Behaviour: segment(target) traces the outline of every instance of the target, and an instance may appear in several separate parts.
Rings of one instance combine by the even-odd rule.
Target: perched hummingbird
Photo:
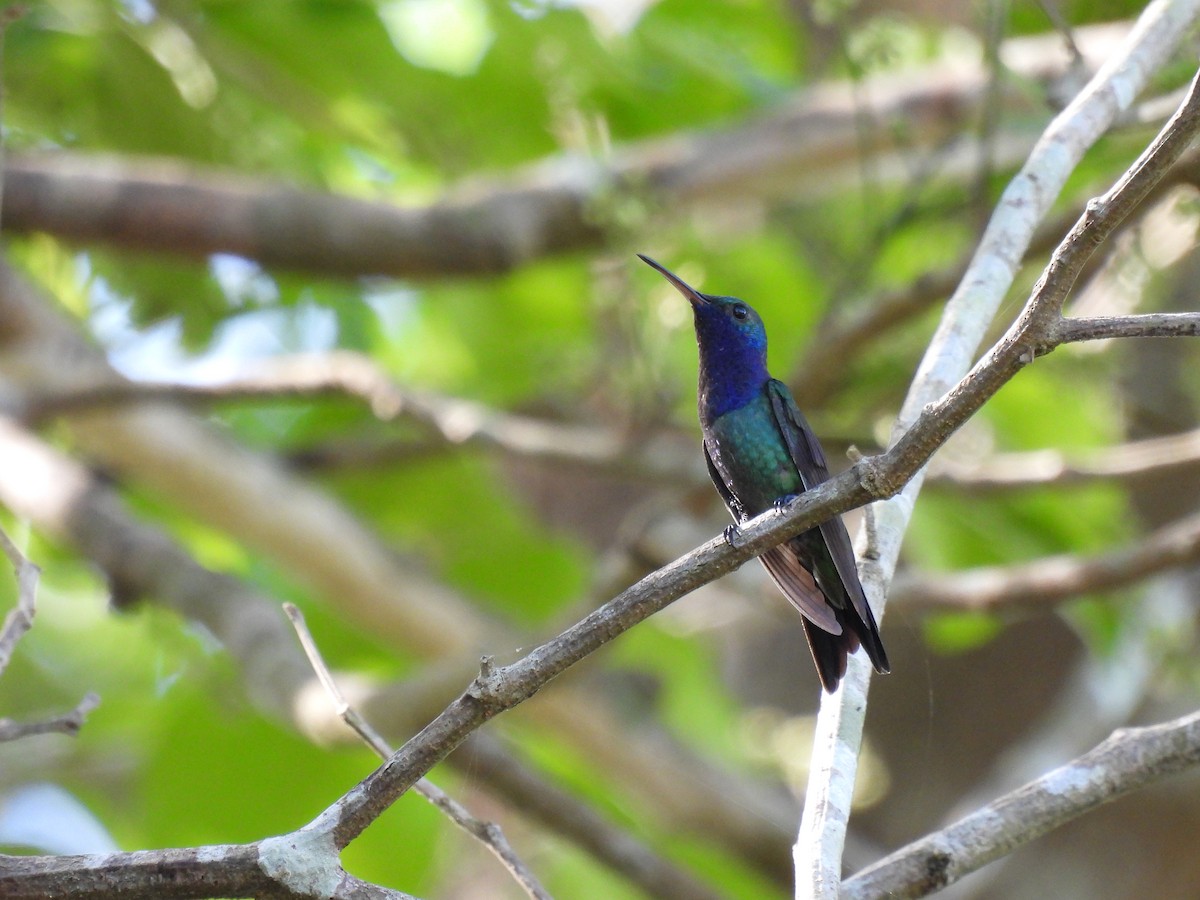
[[[638,254],[643,261],[659,272],[691,303],[699,352],[699,414],[708,473],[736,523],[744,522],[829,479],[829,471],[820,443],[797,407],[788,387],[768,374],[766,363],[767,338],[762,320],[748,304],[734,297],[702,294],[651,258]],[[862,645],[878,673],[891,671],[877,626],[860,582],[849,535],[840,517],[835,517],[762,554],[761,561],[787,599],[801,612],[806,637],[823,687],[832,693],[845,673],[848,654]]]

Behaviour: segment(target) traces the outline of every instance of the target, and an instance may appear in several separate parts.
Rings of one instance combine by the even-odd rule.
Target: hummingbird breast
[[[802,483],[776,422],[766,396],[717,417],[705,429],[706,444],[714,465],[727,486],[749,515],[756,515],[770,508],[778,498],[801,492]]]

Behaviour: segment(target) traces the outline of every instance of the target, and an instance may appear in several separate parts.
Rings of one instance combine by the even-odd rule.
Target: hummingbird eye
[[[741,303],[736,303],[731,310],[733,316],[737,319],[742,320],[746,319],[749,314],[749,310],[747,306]]]

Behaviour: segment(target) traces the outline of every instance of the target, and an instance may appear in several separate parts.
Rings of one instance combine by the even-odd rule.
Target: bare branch
[[[5,531],[0,527],[0,549],[13,565],[18,580],[18,594],[16,607],[8,613],[0,630],[0,675],[7,668],[16,645],[32,625],[36,610],[36,598],[40,568],[21,553]]]
[[[404,418],[424,428],[432,440],[443,446],[473,446],[545,461],[642,474],[646,477],[679,479],[679,466],[662,462],[662,443],[671,436],[656,440],[600,426],[558,422],[505,412],[471,400],[401,386],[366,355],[348,351],[280,357],[262,362],[248,375],[212,385],[117,381],[30,392],[12,412],[31,422],[103,408],[165,401],[190,405],[235,401],[348,395],[366,402],[373,415],[384,422]]]
[[[310,668],[277,614],[278,604],[240,580],[203,568],[169,536],[134,519],[112,488],[99,482],[73,461],[10,422],[0,418],[0,500],[49,533],[70,541],[106,573],[120,598],[145,595],[210,629],[239,663],[246,689],[259,705],[304,727],[296,701],[311,681]],[[552,786],[520,764],[491,740],[468,745],[467,754],[450,760],[557,834],[577,840],[581,846],[656,897],[703,897],[706,889],[691,876],[572,796]],[[653,785],[642,777],[648,768],[624,756],[617,763],[638,772],[637,787],[655,798],[667,792],[675,806],[662,803],[655,811],[671,829],[704,827],[708,838],[725,842],[758,863],[786,848],[785,815],[757,801],[757,795],[739,789],[737,805],[727,803],[721,793],[705,790],[705,784],[730,781],[730,773],[699,775],[692,762],[660,753],[655,755],[653,769],[677,769],[675,777]],[[419,728],[428,707],[439,709],[445,696],[470,676],[450,668],[451,684],[442,690],[436,684],[420,706],[397,685],[372,691],[367,699],[389,716],[390,728],[398,731]],[[589,708],[589,722],[601,727],[607,740],[612,734],[595,703],[566,696],[560,703],[549,697],[540,705],[545,726],[562,730],[554,712],[561,706]],[[723,835],[721,821],[742,844]]]
[[[885,455],[860,461],[851,470],[796,498],[782,514],[771,511],[743,525],[737,547],[717,538],[645,578],[581,621],[511,665],[486,668],[465,692],[383,766],[313,823],[313,828],[331,829],[340,847],[354,839],[368,823],[481,724],[532,696],[554,677],[675,599],[836,513],[897,492],[922,468],[934,450],[954,431],[956,410],[977,409],[1024,363],[1010,335],[942,400],[923,412],[912,427]],[[1190,138],[1200,126],[1200,97],[1194,89],[1182,110],[1134,169],[1135,178],[1123,178],[1105,200],[1090,208],[1080,228],[1088,234],[1107,235],[1144,188],[1182,151],[1184,134]],[[1049,303],[1056,312],[1065,298],[1066,273],[1079,267],[1096,244],[1070,238],[1051,263],[1051,277],[1042,280],[1029,305],[1038,314]],[[1152,30],[1161,53],[1178,35],[1179,23],[1166,17]],[[1039,347],[1053,340],[1045,329],[1058,320],[1050,318],[1039,334]],[[865,684],[858,687],[857,703],[865,705]],[[1115,99],[1108,92],[1109,116],[1115,115]],[[833,695],[834,704],[847,696],[844,689]],[[1041,323],[1041,316],[1025,315],[1021,319]],[[1019,336],[1029,337],[1027,326],[1016,329]],[[1102,123],[1093,123],[1091,133],[1099,134]]]
[[[0,743],[16,740],[30,735],[50,733],[60,733],[73,736],[79,733],[89,713],[100,704],[100,696],[90,691],[71,711],[45,719],[20,722],[6,718],[0,718]]]
[[[1088,593],[1118,590],[1161,571],[1200,561],[1200,514],[1175,522],[1124,548],[1096,556],[1060,555],[1011,566],[983,567],[945,575],[916,575],[902,572],[893,583],[889,601],[911,608],[974,610],[987,611],[1015,607],[1043,607]]]
[[[1152,313],[1148,314],[1083,318],[1065,318],[1057,325],[1055,338],[1058,344],[1116,338],[1197,336],[1200,332],[1200,313]]]
[[[1100,805],[1200,764],[1200,712],[1170,722],[1153,726],[1119,730],[1092,751],[980,809],[944,829],[907,846],[841,884],[841,897],[845,900],[865,900],[878,897],[915,898],[934,893],[975,870]]]
[[[464,807],[426,778],[422,778],[415,786],[418,793],[448,816],[459,828],[479,841],[492,852],[527,895],[536,900],[550,900],[550,896],[508,842],[499,825],[476,818]],[[283,608],[293,626],[303,649],[318,678],[328,694],[338,715],[385,761],[394,751],[383,737],[346,701],[315,643],[301,611],[293,603],[284,603]]]
[[[1092,253],[1180,155],[1197,131],[1195,83],[1180,109],[1134,166],[1105,197],[1093,205],[1057,250],[1021,316],[1005,338],[971,369],[972,359],[1013,280],[1036,227],[1082,154],[1141,92],[1149,73],[1162,65],[1199,12],[1195,0],[1159,1],[1149,4],[1126,41],[1067,108],[1046,129],[1022,169],[1005,190],[966,275],[947,304],[943,318],[927,350],[893,430],[894,442],[876,467],[867,467],[859,476],[871,492],[883,497],[901,494],[876,512],[877,545],[869,549],[873,565],[863,567],[864,585],[878,618],[882,616],[888,582],[923,479],[922,467],[936,449],[1039,350],[1052,345],[1051,335],[1070,287]],[[860,654],[854,656],[838,693],[822,698],[804,815],[794,851],[798,895],[822,898],[836,896],[871,673]]]
[[[1077,458],[1053,449],[1001,454],[972,462],[952,457],[938,456],[931,465],[929,484],[972,491],[1004,491],[1016,488],[1051,487],[1085,484],[1100,479],[1135,479],[1155,476],[1178,469],[1188,470],[1200,467],[1200,429],[1178,434],[1136,441],[1095,450]]]
[[[570,157],[550,159],[514,175],[509,184],[465,185],[437,204],[423,207],[398,207],[195,170],[162,160],[129,162],[61,153],[10,159],[3,213],[6,228],[18,231],[43,230],[66,238],[197,256],[232,252],[269,265],[344,275],[383,274],[418,277],[507,271],[538,256],[602,245],[605,231],[595,220],[594,208],[616,188],[650,196],[675,211],[697,202],[745,202],[748,197],[776,198],[781,190],[825,190],[858,177],[859,138],[855,119],[861,113],[882,124],[865,150],[878,158],[877,172],[893,176],[909,169],[903,158],[935,148],[978,112],[988,74],[976,63],[959,60],[905,75],[890,73],[862,84],[863,109],[856,106],[856,88],[845,84],[811,90],[738,128],[667,137],[622,148],[609,162]],[[1050,86],[1072,63],[1056,38],[1017,38],[1002,48],[1005,65],[1022,76]],[[1090,60],[1108,57],[1126,29],[1119,24],[1080,29],[1075,36]],[[1002,100],[1011,110],[1030,110],[1029,91],[1007,85]],[[1024,135],[1008,142],[1007,158],[1018,159],[1028,150]],[[957,165],[967,175],[978,154],[967,145]],[[910,145],[901,145],[894,136],[903,132]]]
[[[0,895],[9,900],[36,900],[63,895],[63,885],[69,883],[71,900],[166,900],[205,897],[233,897],[294,898],[302,900],[416,900],[406,893],[366,883],[343,872],[334,850],[323,837],[302,831],[253,843],[80,856],[0,856]]]

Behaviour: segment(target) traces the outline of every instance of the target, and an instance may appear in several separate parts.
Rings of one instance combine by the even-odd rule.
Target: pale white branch
[[[1200,712],[1155,726],[1119,730],[1092,751],[977,810],[944,829],[907,846],[841,884],[841,900],[868,900],[872,898],[918,898],[936,892],[975,870],[1100,805],[1179,772],[1200,765]]]

